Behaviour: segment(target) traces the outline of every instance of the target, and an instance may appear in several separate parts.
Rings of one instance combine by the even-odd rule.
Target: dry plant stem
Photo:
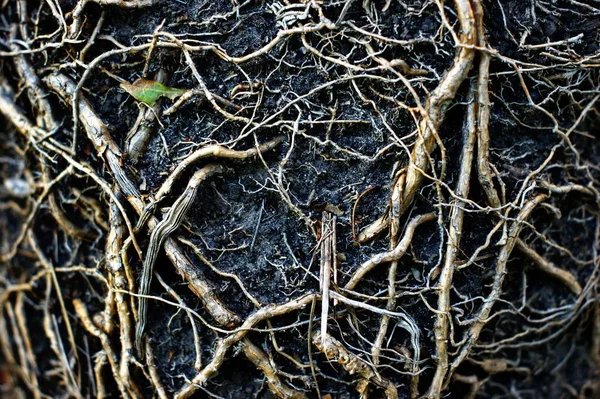
[[[420,215],[412,219],[411,220],[406,228],[403,238],[393,250],[375,255],[361,265],[354,273],[344,288],[347,290],[353,290],[363,277],[376,266],[383,263],[395,261],[401,258],[408,249],[414,235],[416,228],[421,224],[425,222],[434,220],[436,217],[436,213],[430,213],[428,214]]]
[[[211,362],[206,365],[203,370],[196,375],[191,382],[179,391],[175,396],[176,399],[185,399],[192,395],[197,389],[198,385],[202,386],[216,373],[226,359],[225,356],[230,348],[235,344],[239,342],[246,336],[250,329],[259,323],[271,318],[299,310],[312,302],[317,295],[315,294],[308,294],[283,304],[266,306],[258,310],[247,318],[240,327],[223,339],[219,340]]]
[[[529,246],[521,239],[517,239],[516,243],[516,247],[531,260],[536,267],[541,271],[563,283],[563,284],[569,288],[574,295],[579,296],[582,292],[582,287],[574,276],[566,270],[561,269],[548,261]]]
[[[116,383],[122,398],[126,399],[129,398],[135,398],[139,396],[130,395],[130,393],[126,388],[123,381],[120,379],[118,360],[116,355],[113,350],[109,337],[99,328],[93,323],[83,302],[78,299],[73,300],[73,305],[75,312],[80,319],[83,325],[90,334],[100,340],[103,349],[106,356]]]
[[[357,385],[356,390],[361,394],[361,398],[368,398],[368,384],[373,383],[383,389],[387,399],[398,399],[398,394],[397,389],[393,382],[381,377],[370,365],[347,349],[341,342],[329,335],[323,339],[319,332],[314,332],[312,341],[319,351],[326,355],[328,360],[335,361],[342,365],[347,372],[352,375],[356,374],[361,377],[361,381]]]
[[[326,336],[330,302],[329,293],[331,281],[331,276],[333,265],[336,261],[336,236],[335,231],[336,217],[325,211],[324,210],[322,218],[322,234],[320,268],[320,285],[322,297],[321,326],[321,332],[322,336]]]
[[[524,223],[536,206],[544,201],[549,197],[545,194],[539,194],[525,203],[509,230],[507,239],[497,258],[495,273],[491,291],[481,307],[473,323],[466,334],[466,341],[461,349],[459,354],[454,360],[450,368],[450,375],[456,369],[469,354],[473,346],[475,345],[493,307],[499,297],[503,281],[506,274],[507,263],[514,247],[515,246]]]
[[[242,341],[244,354],[257,368],[263,372],[267,380],[267,383],[271,391],[279,398],[292,399],[299,399],[306,398],[305,394],[299,391],[291,389],[282,383],[278,375],[279,370],[273,366],[264,351],[254,344],[249,339],[245,338]]]
[[[436,346],[436,370],[428,392],[427,397],[436,398],[440,396],[442,387],[448,368],[448,349],[449,333],[448,326],[451,321],[450,309],[451,305],[451,300],[450,296],[452,285],[454,269],[459,251],[463,226],[464,202],[459,200],[453,200],[450,217],[448,237],[443,265],[437,286],[438,298],[438,305],[434,329]],[[464,198],[468,197],[476,135],[476,103],[473,99],[468,107],[467,116],[464,128],[463,149],[458,183],[455,191],[457,196]]]
[[[167,214],[152,230],[148,247],[144,261],[138,293],[141,295],[138,299],[138,321],[136,331],[136,347],[140,356],[143,356],[144,351],[141,344],[147,319],[147,296],[149,292],[151,280],[153,273],[154,264],[165,241],[181,224],[188,211],[195,199],[199,184],[209,177],[216,174],[222,173],[224,169],[221,165],[213,164],[205,167],[195,173],[191,178],[184,192],[174,203]]]

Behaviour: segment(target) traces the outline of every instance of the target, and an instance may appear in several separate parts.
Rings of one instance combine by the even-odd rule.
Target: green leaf
[[[188,91],[187,89],[179,89],[166,86],[156,81],[141,78],[131,83],[123,82],[119,85],[127,92],[137,100],[150,106],[154,106],[157,100],[161,97],[166,97],[170,99],[175,99]]]

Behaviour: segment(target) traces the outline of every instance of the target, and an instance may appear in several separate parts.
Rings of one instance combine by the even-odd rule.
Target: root
[[[285,398],[338,397],[354,387],[363,399],[383,390],[385,397],[440,398],[466,387],[466,397],[522,395],[550,378],[571,396],[597,390],[599,384],[590,366],[573,371],[581,364],[600,366],[600,309],[598,302],[600,235],[600,170],[597,159],[598,56],[592,35],[599,7],[581,2],[530,2],[521,16],[501,2],[458,0],[452,2],[271,0],[264,2],[215,1],[190,8],[176,2],[160,7],[158,0],[79,0],[75,2],[17,0],[0,4],[3,27],[0,42],[0,113],[7,126],[0,134],[0,342],[2,387],[24,397],[143,398],[153,389],[159,398],[231,395],[229,372],[243,362],[260,376],[244,384],[249,394]],[[146,102],[122,92],[117,83],[141,77],[152,82],[160,100]]]
[[[356,389],[361,395],[361,397],[366,397],[368,390],[368,384],[372,383],[385,390],[386,399],[398,399],[398,394],[397,389],[393,383],[381,377],[366,363],[347,349],[336,339],[328,335],[324,337],[318,332],[313,335],[313,343],[329,360],[334,361],[342,365],[346,372],[352,375],[356,374],[361,377],[362,381],[358,383]]]

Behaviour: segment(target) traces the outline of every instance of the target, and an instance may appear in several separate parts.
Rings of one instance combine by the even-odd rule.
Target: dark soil
[[[322,213],[336,211],[340,287],[370,257],[389,248],[387,231],[371,242],[358,246],[354,234],[385,213],[395,172],[407,164],[415,138],[415,122],[409,111],[376,95],[375,91],[411,106],[417,105],[403,83],[362,79],[346,80],[321,89],[283,111],[285,105],[316,88],[348,74],[348,69],[309,54],[297,34],[262,55],[239,65],[225,61],[212,51],[194,52],[192,58],[209,91],[241,106],[241,110],[225,106],[226,111],[260,122],[279,112],[274,121],[289,121],[257,129],[227,119],[199,95],[168,116],[162,116],[145,153],[137,161],[124,155],[123,167],[145,196],[153,195],[182,158],[198,147],[221,142],[240,151],[283,135],[283,143],[260,159],[220,161],[228,172],[203,183],[183,226],[173,235],[193,242],[220,271],[237,275],[250,294],[264,305],[279,304],[319,290],[319,238]],[[484,25],[490,49],[519,63],[520,75],[508,61],[493,56],[490,74],[490,156],[508,203],[521,195],[526,177],[554,151],[554,158],[536,177],[560,186],[569,183],[598,188],[600,112],[594,107],[578,122],[583,110],[599,91],[600,9],[595,2],[526,2],[509,0],[484,3]],[[568,398],[593,396],[599,355],[589,352],[598,331],[593,328],[597,296],[598,200],[578,193],[552,194],[547,206],[535,209],[520,237],[548,261],[572,274],[586,291],[577,298],[565,285],[541,272],[517,250],[510,258],[501,296],[470,355],[455,373],[475,377],[481,384],[476,397]],[[177,37],[220,46],[231,58],[257,51],[277,35],[279,28],[267,1],[250,1],[235,11],[235,1],[167,1],[142,9],[88,4],[79,41],[29,57],[39,74],[76,59],[103,12],[105,22],[85,58],[86,63],[117,46],[108,37],[126,47],[146,43],[158,26]],[[409,314],[421,330],[420,394],[426,393],[435,370],[435,284],[428,285],[428,273],[443,262],[452,197],[449,192],[458,182],[469,86],[477,76],[473,70],[452,102],[439,132],[447,162],[442,191],[427,178],[401,222],[404,226],[414,215],[441,211],[439,221],[420,226],[397,271],[397,310]],[[408,46],[385,46],[372,41],[381,58],[406,60],[411,68],[427,70],[423,77],[410,77],[422,103],[454,62],[455,43],[434,2],[394,1],[383,12],[384,1],[374,1],[379,35],[401,40],[424,38]],[[152,343],[158,374],[170,397],[196,375],[194,337],[187,314],[164,302],[150,300],[147,338]],[[316,399],[317,393],[310,367],[300,369],[274,348],[273,335],[282,351],[301,364],[309,364],[308,320],[319,321],[307,308],[254,326],[259,329],[282,328],[275,333],[254,332],[249,335],[279,369],[283,383]],[[72,299],[82,299],[90,315],[103,311],[107,288],[97,280],[75,271],[57,274],[80,351],[81,395],[93,398],[98,391],[85,380],[93,377],[93,355],[102,349],[99,339],[89,336],[72,309]],[[59,228],[44,205],[32,225],[43,251],[55,267],[81,265],[107,275],[104,265],[105,231],[91,241],[73,240]],[[142,105],[119,87],[119,83],[96,66],[81,89],[121,149],[126,148],[126,138]],[[455,339],[459,340],[489,293],[500,245],[483,250],[476,264],[455,273],[451,297]],[[262,373],[234,345],[220,371],[193,397],[275,398]],[[39,390],[50,397],[66,397],[42,323],[47,282],[41,278],[25,295],[24,307],[37,366]],[[10,202],[25,207],[27,200],[6,189],[11,178],[38,180],[37,154],[6,118],[2,120],[0,160],[0,205]],[[329,322],[330,333],[367,362],[379,327],[379,314],[339,304]],[[410,348],[410,335],[392,319],[382,354],[381,375],[396,384],[400,398],[410,398],[409,364],[395,355]],[[181,245],[191,262],[202,272],[224,304],[243,320],[258,310],[235,282],[214,272],[186,245]],[[359,379],[311,347],[321,394],[337,398],[360,398],[354,387]],[[164,68],[169,87],[193,88],[198,85],[179,48],[156,48],[150,58],[148,78]],[[107,204],[108,199],[87,176],[73,174],[54,188],[71,222],[90,230],[95,227],[73,203],[72,186]],[[459,261],[466,261],[485,241],[498,219],[467,205]],[[315,34],[307,34],[307,42],[321,51],[337,55],[352,65],[377,66],[349,32],[326,42]],[[27,245],[10,261],[1,265],[1,292],[41,270]],[[162,252],[154,268],[197,314],[215,323]],[[142,76],[146,51],[106,57],[99,66],[130,82]],[[378,265],[355,289],[370,298],[348,296],[385,309],[388,267]],[[5,206],[0,211],[2,253],[15,241],[26,217]],[[70,106],[51,93],[54,115],[61,124],[56,138],[68,145],[73,125]],[[112,182],[107,166],[84,137],[75,152],[100,175]],[[196,320],[205,365],[213,357],[217,340],[224,337]],[[58,28],[50,7],[27,1],[30,12],[39,13],[39,37]],[[9,25],[18,21],[15,2],[2,5],[1,51],[9,51]],[[261,105],[254,110],[257,96],[231,100],[232,88],[249,82],[261,82]],[[195,165],[178,180],[174,192],[158,205],[167,209],[182,192],[193,172],[216,160],[210,158]],[[5,307],[2,361],[10,366],[9,352],[16,347],[12,322]],[[373,23],[360,1],[353,1],[344,19],[360,27]],[[466,398],[473,387],[459,379],[451,379],[445,397]],[[0,65],[4,80],[19,90],[12,57],[4,55]],[[132,376],[144,397],[153,397],[154,389],[138,367]],[[324,15],[335,22],[346,2],[321,2]],[[469,199],[486,207],[485,194],[474,174]],[[66,338],[60,305],[55,296],[48,308]],[[120,396],[108,366],[103,371],[108,397]],[[23,94],[14,100],[34,122],[36,109]],[[502,358],[509,366],[501,372],[489,372],[482,363]],[[458,30],[454,5],[444,4],[447,21]],[[154,278],[150,294],[173,301]],[[579,36],[576,41],[549,49],[532,47]],[[64,71],[77,81],[85,69],[71,65]],[[132,249],[128,257],[136,274],[143,266]],[[568,145],[556,131],[568,131],[577,121]],[[24,379],[15,371],[15,382],[23,392],[29,392]],[[65,14],[73,9],[75,1],[57,2]],[[150,233],[137,235],[143,249],[148,245]],[[431,153],[438,173],[442,153]],[[283,199],[282,188],[304,219]],[[385,397],[374,383],[370,397]],[[172,100],[162,99],[162,112],[174,104]],[[4,301],[14,300],[14,294],[5,293]],[[500,241],[501,228],[490,240]],[[312,8],[308,19],[319,20]],[[13,146],[27,150],[23,157]],[[110,337],[118,348],[118,334]]]

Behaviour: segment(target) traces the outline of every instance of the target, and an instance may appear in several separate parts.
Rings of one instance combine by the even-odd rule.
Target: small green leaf
[[[161,97],[166,97],[170,99],[174,99],[182,95],[188,91],[187,89],[179,89],[166,86],[156,81],[141,78],[132,83],[124,82],[120,84],[123,89],[136,99],[150,106],[154,106],[157,100]]]

